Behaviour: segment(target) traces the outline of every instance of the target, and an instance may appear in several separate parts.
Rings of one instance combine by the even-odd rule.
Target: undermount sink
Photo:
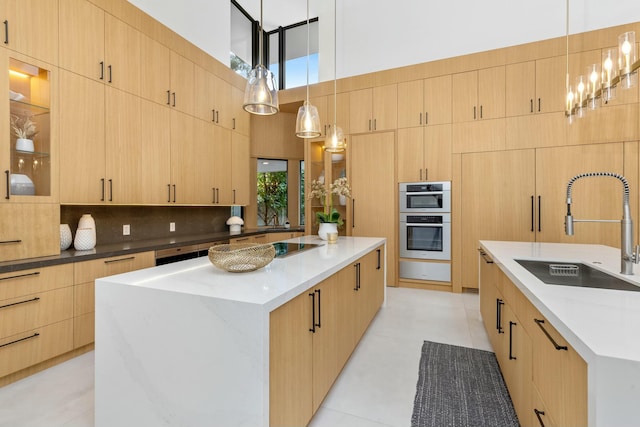
[[[640,291],[640,286],[634,284],[604,272],[582,263],[575,263],[529,260],[521,260],[515,259],[515,261],[525,268],[537,278],[546,284],[597,288],[615,290]]]

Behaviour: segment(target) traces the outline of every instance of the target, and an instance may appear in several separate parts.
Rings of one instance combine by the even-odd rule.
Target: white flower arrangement
[[[327,197],[328,193],[325,184],[317,180],[312,180],[310,187],[309,199],[319,199],[323,206],[323,211],[316,212],[316,217],[319,223],[336,223],[340,226],[343,225],[343,221],[340,217],[340,213],[333,207],[332,201],[332,197]],[[351,189],[346,178],[344,177],[335,180],[330,186],[330,194],[335,194],[340,196],[351,197]],[[329,203],[327,206],[327,200]]]
[[[11,115],[10,122],[12,130],[17,137],[23,139],[33,139],[38,132],[36,130],[36,124],[31,120],[33,116],[29,115],[22,117],[15,115]]]
[[[335,194],[340,196],[351,197],[351,189],[349,185],[346,177],[342,177],[335,180],[330,186],[330,190],[332,194]]]

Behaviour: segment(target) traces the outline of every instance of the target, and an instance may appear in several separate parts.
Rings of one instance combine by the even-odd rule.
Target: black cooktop
[[[274,242],[276,243],[272,243],[275,248],[276,252],[276,257],[283,257],[298,253],[322,245],[315,244],[303,243]]]

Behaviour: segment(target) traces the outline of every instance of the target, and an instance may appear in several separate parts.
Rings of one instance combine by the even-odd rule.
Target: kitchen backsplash
[[[97,245],[177,236],[198,235],[196,234],[228,231],[229,227],[225,222],[231,215],[231,207],[169,207],[129,206],[74,206],[62,205],[61,210],[61,224],[69,224],[74,237],[80,217],[84,214],[91,214],[96,221]],[[123,236],[123,225],[130,225],[130,235]],[[175,222],[175,232],[169,232],[170,222]]]

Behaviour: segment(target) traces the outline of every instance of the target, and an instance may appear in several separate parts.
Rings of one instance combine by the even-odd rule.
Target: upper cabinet
[[[233,86],[231,88],[231,105],[233,113],[232,122],[232,130],[246,136],[250,136],[250,114],[243,109],[244,95],[244,91]]]
[[[57,64],[58,60],[58,0],[4,0],[0,3],[1,41],[0,45],[7,48],[51,64]]]
[[[57,70],[46,64],[4,49],[0,54],[0,66],[8,77],[5,84],[0,86],[1,101],[0,108],[5,118],[0,126],[0,131],[5,134],[4,144],[0,149],[4,153],[0,158],[0,164],[3,175],[3,182],[2,202],[57,202],[57,156],[58,152],[56,111],[57,87]]]
[[[505,71],[506,93],[506,116],[514,116],[540,113],[559,112],[564,110],[565,81],[566,71],[566,57],[552,57],[539,60],[512,64],[507,65]]]
[[[398,85],[398,128],[405,128],[412,127],[444,124],[451,123],[451,110],[452,96],[451,92],[452,80],[451,75],[442,76],[426,79],[400,83]]]
[[[349,113],[350,98],[349,93],[339,93],[336,100],[335,95],[330,95],[315,97],[310,99],[310,103],[317,108],[320,119],[321,126],[322,138],[326,137],[334,123],[338,126],[342,128],[344,135],[350,134],[350,120]]]
[[[488,119],[500,118],[505,116],[505,66],[500,66],[462,73],[454,74],[452,78],[452,111],[454,123]]]
[[[232,129],[233,125],[233,116],[231,96],[231,85],[214,74],[198,66],[195,66],[195,86],[197,90],[195,94],[195,116],[201,119],[223,127],[227,129]]]
[[[354,91],[350,93],[350,133],[363,133],[377,131],[392,130],[397,128],[397,84],[381,86],[372,88]]]

